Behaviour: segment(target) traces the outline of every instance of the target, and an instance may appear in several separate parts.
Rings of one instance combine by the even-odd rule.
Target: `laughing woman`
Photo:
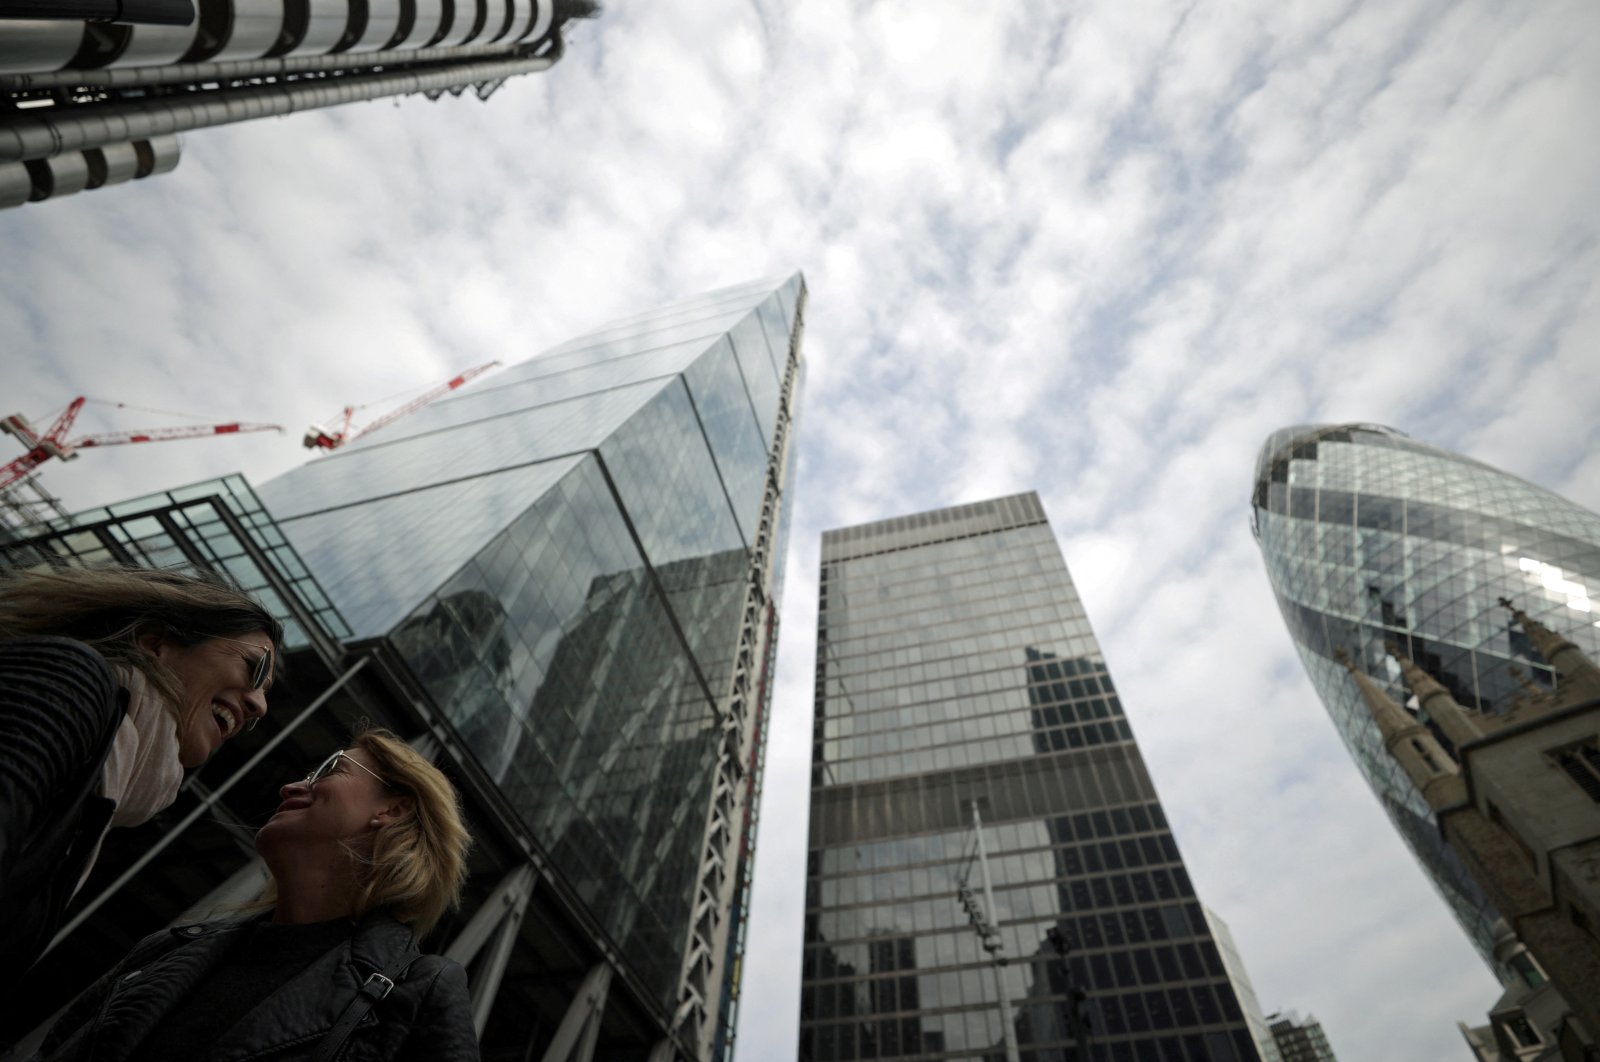
[[[417,941],[458,898],[469,840],[452,785],[438,769],[387,731],[358,734],[350,747],[334,752],[305,779],[282,787],[279,809],[257,834],[256,847],[271,872],[270,913],[240,922],[213,922],[165,930],[143,939],[117,967],[77,1000],[52,1030],[37,1058],[51,1062],[156,1062],[160,1060],[342,1060],[348,1062],[474,1062],[479,1058],[464,970],[452,960],[419,953]]]
[[[70,570],[10,573],[0,579],[0,998],[33,961],[59,926],[62,910],[86,878],[107,828],[142,824],[175,800],[186,769],[200,766],[220,745],[264,717],[283,627],[259,603],[216,580],[162,570]]]

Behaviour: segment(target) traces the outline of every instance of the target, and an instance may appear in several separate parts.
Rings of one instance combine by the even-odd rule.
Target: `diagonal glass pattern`
[[[685,380],[731,507],[747,546],[754,544],[767,471],[768,453],[732,343],[725,338],[687,369]]]
[[[1496,601],[1506,596],[1593,656],[1600,648],[1592,597],[1600,592],[1600,517],[1524,480],[1374,424],[1287,427],[1270,436],[1258,457],[1252,503],[1253,526],[1282,614],[1311,680],[1348,749],[1399,830],[1491,967],[1493,908],[1440,837],[1434,817],[1405,774],[1386,752],[1351,680],[1332,654],[1341,648],[1403,704],[1408,694],[1382,644],[1391,639],[1441,681],[1459,703],[1484,711],[1502,710],[1523,688],[1516,672],[1547,688],[1553,673]]]
[[[381,636],[471,557],[486,537],[493,536],[562,477],[579,459],[567,458],[388,496],[279,521],[284,530],[348,620],[356,638]]]
[[[536,407],[508,410],[437,433],[375,442],[359,449],[343,449],[315,460],[261,487],[262,498],[280,517],[286,519],[486,475],[593,448],[669,383],[653,380]]]

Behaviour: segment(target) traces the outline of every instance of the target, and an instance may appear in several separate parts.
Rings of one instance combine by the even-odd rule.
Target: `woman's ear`
[[[135,635],[135,641],[146,653],[158,660],[162,658],[164,652],[172,643],[159,632],[148,630]]]
[[[410,815],[413,809],[413,799],[408,796],[400,796],[391,800],[374,816],[380,825],[387,825],[405,818]]]

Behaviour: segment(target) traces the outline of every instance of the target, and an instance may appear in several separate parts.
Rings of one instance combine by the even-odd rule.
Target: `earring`
[[[380,823],[379,819],[375,818],[370,821],[370,827],[375,829],[379,827]]]

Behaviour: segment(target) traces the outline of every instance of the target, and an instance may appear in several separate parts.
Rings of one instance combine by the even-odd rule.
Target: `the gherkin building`
[[[1398,829],[1491,966],[1493,909],[1442,840],[1433,816],[1412,783],[1388,755],[1354,684],[1333,654],[1341,648],[1403,704],[1408,693],[1382,646],[1392,640],[1445,685],[1458,703],[1486,711],[1502,711],[1529,682],[1549,689],[1555,676],[1498,602],[1505,596],[1592,656],[1600,654],[1600,616],[1593,610],[1600,593],[1600,516],[1515,476],[1374,424],[1294,426],[1272,433],[1257,458],[1251,522],[1282,614],[1306,669],[1342,738]]]

